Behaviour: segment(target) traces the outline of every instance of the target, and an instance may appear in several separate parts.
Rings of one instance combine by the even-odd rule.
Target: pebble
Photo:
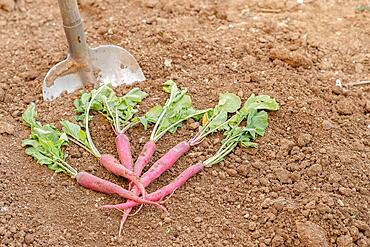
[[[0,89],[0,102],[3,102],[5,98],[5,90],[1,88]]]
[[[24,240],[24,242],[28,245],[32,243],[33,243],[34,239],[34,236],[31,234],[26,234]]]
[[[370,113],[370,101],[367,101],[365,105],[365,109],[366,113]],[[1,94],[0,96],[0,102],[1,100]]]
[[[17,228],[15,226],[11,226],[13,227],[9,227],[11,228],[9,229],[11,233],[16,233],[17,232]]]
[[[229,176],[235,176],[239,173],[234,169],[227,169],[226,172],[227,172]]]
[[[145,6],[149,8],[153,8],[158,4],[159,0],[148,0],[145,2]]]
[[[250,231],[254,231],[256,228],[256,223],[254,222],[250,222],[248,226],[248,228]]]
[[[172,221],[170,217],[165,217],[164,220],[165,223],[170,223]]]
[[[199,223],[202,222],[202,218],[200,217],[195,217],[194,220],[195,223]]]
[[[310,134],[302,133],[298,136],[297,142],[300,147],[302,147],[306,146],[311,143],[312,137]]]
[[[307,171],[307,175],[310,176],[310,177],[319,175],[322,171],[322,166],[319,164],[313,164],[313,165],[309,167]]]
[[[189,123],[189,128],[193,130],[194,130],[198,129],[199,125],[199,122],[194,122],[190,124]]]
[[[331,129],[335,126],[334,125],[330,120],[324,120],[323,123],[323,128],[327,130]]]

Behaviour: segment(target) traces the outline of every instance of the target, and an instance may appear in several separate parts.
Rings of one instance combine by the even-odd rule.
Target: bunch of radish
[[[29,138],[23,141],[27,153],[33,157],[41,164],[47,165],[51,169],[57,172],[64,172],[77,179],[78,183],[86,188],[103,193],[118,195],[128,201],[115,205],[104,205],[103,208],[117,209],[123,212],[119,230],[120,235],[124,224],[133,208],[138,205],[150,204],[165,210],[161,202],[163,198],[171,194],[180,187],[190,178],[207,167],[211,167],[224,159],[236,146],[249,147],[257,146],[253,141],[259,136],[263,136],[268,123],[267,111],[274,111],[278,109],[278,103],[270,97],[265,95],[256,96],[252,94],[243,105],[240,98],[232,93],[224,93],[220,95],[218,104],[213,108],[201,110],[193,109],[191,99],[186,90],[180,90],[172,80],[164,83],[163,90],[169,94],[169,98],[163,106],[159,105],[154,106],[143,116],[137,116],[138,111],[137,106],[147,95],[136,87],[122,97],[117,96],[109,86],[103,86],[88,93],[82,93],[80,98],[75,101],[77,114],[76,119],[78,123],[74,123],[65,120],[61,121],[63,127],[62,132],[50,125],[43,125],[36,120],[36,112],[33,104],[23,113],[23,118],[26,125],[31,128],[31,134]],[[178,159],[184,155],[194,146],[199,144],[209,135],[222,130],[224,137],[220,148],[212,157],[190,166],[169,184],[151,193],[147,193],[145,188],[175,164]],[[103,167],[113,174],[126,178],[129,183],[129,187],[126,191],[123,187],[85,172],[78,172],[66,162],[62,147],[68,144],[68,140],[75,143],[95,156]],[[91,110],[103,114],[111,124],[116,136],[116,144],[119,161],[112,155],[100,153],[94,144],[90,134],[89,125]],[[156,150],[156,142],[168,132],[173,133],[181,127],[183,122],[191,118],[200,122],[199,130],[192,138],[179,143],[169,150],[142,174]],[[154,125],[149,141],[145,145],[134,163],[131,152],[129,138],[125,135],[126,130],[141,123],[146,130],[150,125]]]

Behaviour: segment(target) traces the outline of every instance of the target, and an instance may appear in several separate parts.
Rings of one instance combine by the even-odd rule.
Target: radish
[[[180,90],[173,81],[169,80],[164,83],[163,90],[171,95],[169,97],[164,106],[157,105],[150,109],[144,116],[139,118],[145,129],[146,129],[149,123],[155,123],[150,139],[145,145],[141,153],[134,166],[134,170],[136,175],[140,176],[142,171],[147,164],[154,153],[156,148],[156,142],[168,132],[174,133],[181,125],[182,122],[190,118],[198,118],[211,109],[199,110],[195,110],[192,106],[191,98],[186,94],[188,90]]]
[[[255,96],[253,93],[238,112],[241,102],[240,98],[234,94],[230,93],[220,94],[219,104],[215,108],[203,115],[202,122],[205,124],[199,130],[197,134],[186,143],[189,148],[202,142],[206,136],[219,130],[228,130],[240,124],[244,119],[251,123],[251,117],[255,115],[257,111],[262,109],[269,110],[278,110],[278,105],[276,101],[267,95]],[[172,166],[181,155],[172,158],[170,163],[161,162],[156,165],[162,167],[161,169],[155,169],[156,178],[162,174],[167,169]],[[124,214],[120,226],[120,233],[128,214],[131,212],[132,208],[125,208]],[[152,180],[145,177],[145,173],[142,178],[144,185],[150,184]],[[227,119],[228,113],[232,113],[236,112],[231,118]],[[137,194],[141,192],[135,187],[133,191]],[[257,117],[252,119],[255,121],[260,118]],[[128,205],[124,203],[116,206]],[[171,155],[167,153],[163,156]],[[263,134],[260,130],[259,134]]]
[[[129,191],[124,189],[120,186],[107,180],[97,177],[89,173],[85,172],[80,172],[76,174],[76,179],[79,184],[84,187],[88,189],[106,194],[114,194],[119,196],[125,199],[129,199],[136,202],[138,204],[145,204],[154,205],[160,208],[165,211],[167,210],[163,206],[158,203],[151,200],[141,198]]]
[[[150,140],[144,145],[144,146],[142,150],[135,163],[134,167],[134,171],[135,175],[140,176],[144,168],[148,163],[151,158],[155,152],[156,150],[156,144],[154,141]]]
[[[185,182],[193,176],[201,171],[204,167],[204,163],[201,163],[201,162],[189,167],[178,176],[177,178],[167,185],[156,191],[147,195],[146,199],[148,200],[155,201],[159,201],[165,197],[165,196],[169,195],[184,184]],[[138,204],[137,202],[131,200],[125,203],[117,205],[105,205],[101,207],[104,208],[111,209],[130,210],[135,206],[139,205]]]
[[[142,204],[146,204],[155,205],[165,210],[163,206],[156,202],[140,198],[133,193],[113,183],[85,172],[78,172],[65,161],[65,156],[61,148],[69,143],[66,134],[59,132],[56,128],[51,125],[42,125],[40,122],[36,121],[36,114],[35,105],[32,103],[26,110],[23,115],[23,120],[26,125],[31,128],[31,134],[28,139],[22,140],[22,146],[25,147],[26,154],[32,156],[38,163],[49,166],[48,168],[58,173],[63,172],[74,178],[76,178],[78,183],[84,187],[89,189],[107,194],[115,194],[120,196],[123,198],[132,200]]]
[[[100,161],[100,162],[107,170],[116,175],[127,178],[130,181],[134,183],[136,187],[145,198],[145,194],[146,196],[145,188],[143,184],[143,183],[139,177],[135,175],[133,171],[129,170],[124,166],[121,165],[113,156],[108,154],[105,154],[101,156]]]
[[[129,139],[123,132],[132,125],[139,122],[137,118],[135,120],[134,114],[138,111],[134,107],[147,95],[138,89],[134,89],[122,97],[117,97],[111,88],[105,85],[101,87],[88,94],[89,93],[82,94],[80,99],[75,102],[78,112],[84,113],[84,121],[86,132],[83,131],[79,125],[66,121],[61,122],[63,129],[67,134],[71,140],[88,151],[95,156],[106,169],[116,175],[124,177],[135,184],[142,194],[145,195],[145,190],[139,178],[134,174]],[[118,154],[123,166],[110,155],[101,155],[95,146],[91,138],[88,124],[90,117],[89,115],[90,109],[94,109],[100,112],[108,118],[117,134],[116,143]]]
[[[130,147],[130,142],[128,138],[125,134],[121,133],[119,134],[118,134],[115,140],[118,154],[119,158],[123,165],[125,167],[129,170],[133,171],[133,164],[131,152]]]
[[[139,123],[141,121],[134,115],[138,112],[137,105],[148,95],[136,87],[121,97],[116,96],[112,88],[107,85],[104,85],[99,88],[89,93],[83,93],[80,98],[75,101],[76,111],[80,114],[75,118],[79,121],[83,121],[86,131],[87,136],[89,139],[89,128],[87,123],[91,117],[89,115],[90,109],[99,112],[105,116],[112,125],[113,129],[117,135],[116,140],[116,145],[119,158],[122,164],[129,170],[133,171],[133,164],[129,141],[128,137],[124,134],[127,129]],[[92,143],[91,137],[89,141],[91,145]]]
[[[225,137],[219,150],[211,157],[205,161],[201,162],[189,167],[180,174],[177,178],[167,185],[156,191],[147,195],[146,199],[154,201],[159,201],[171,194],[185,183],[190,178],[204,169],[204,167],[210,167],[222,161],[227,155],[233,151],[239,143],[242,147],[255,147],[258,145],[252,141],[256,139],[258,135],[263,136],[268,125],[268,116],[266,111],[249,111],[247,118],[249,118],[245,127],[234,126],[223,133]],[[102,206],[104,208],[125,210],[126,215],[135,206],[139,204],[134,201],[128,201],[128,202],[116,205],[106,205]],[[269,109],[278,109],[277,103],[274,107]],[[146,185],[145,181],[143,185]]]

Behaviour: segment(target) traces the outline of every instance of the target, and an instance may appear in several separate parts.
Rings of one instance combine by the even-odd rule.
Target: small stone
[[[350,196],[353,192],[351,189],[343,187],[339,187],[339,193],[346,196]]]
[[[220,172],[219,175],[220,179],[224,180],[225,178],[226,180],[226,174],[224,172]]]
[[[17,232],[17,228],[15,226],[11,226],[13,227],[9,227],[11,228],[9,229],[11,233],[16,233]]]
[[[227,169],[226,172],[227,172],[229,176],[235,176],[239,173],[234,169]]]
[[[319,164],[315,164],[313,165],[307,169],[307,174],[309,177],[316,176],[320,174],[321,174],[322,170],[322,166]]]
[[[300,241],[305,244],[306,247],[329,247],[329,244],[327,239],[325,230],[316,224],[309,221],[305,222],[296,222],[297,232]]]
[[[32,244],[34,240],[34,236],[33,235],[28,233],[28,234],[25,235],[24,242],[28,245]]]
[[[366,113],[370,113],[370,101],[367,101],[365,105],[365,111]],[[1,102],[1,98],[0,96],[0,100]]]
[[[172,221],[170,217],[165,217],[164,220],[165,223],[170,223]]]
[[[330,120],[324,120],[323,123],[323,128],[327,130],[331,129],[335,126],[334,125]]]
[[[190,129],[194,130],[198,129],[199,125],[199,122],[194,122],[190,124],[189,127]]]
[[[357,220],[356,221],[355,219],[354,224],[359,230],[366,232],[364,233],[367,234],[365,233],[370,234],[370,228],[368,224],[363,221]]]
[[[159,0],[148,0],[145,2],[145,6],[149,8],[153,8],[158,4]]]
[[[341,175],[336,172],[333,172],[329,174],[328,181],[331,183],[338,183],[341,179]]]
[[[338,198],[337,202],[339,205],[339,206],[343,207],[344,205],[343,201],[339,199]]]
[[[351,236],[347,235],[343,235],[339,237],[338,237],[336,241],[337,245],[337,247],[351,247],[353,243],[353,240]]]
[[[13,125],[7,122],[0,122],[0,134],[2,134],[7,133],[5,134],[13,135],[15,131],[15,129]]]
[[[270,198],[266,198],[261,204],[261,207],[265,209],[269,207],[272,203],[271,199]]]
[[[307,134],[303,133],[299,135],[297,141],[298,145],[301,147],[307,146],[311,141],[312,137],[310,134]]]
[[[254,231],[256,228],[256,223],[254,222],[250,222],[248,226],[248,228],[250,231]]]
[[[0,87],[0,102],[3,102],[5,98],[5,90]]]
[[[237,168],[237,172],[242,176],[246,176],[248,173],[248,166],[246,165],[239,165]]]
[[[172,67],[172,59],[169,59],[165,58],[164,62],[164,66],[169,68]]]
[[[200,217],[195,217],[194,220],[195,223],[199,223],[202,222],[202,218]]]

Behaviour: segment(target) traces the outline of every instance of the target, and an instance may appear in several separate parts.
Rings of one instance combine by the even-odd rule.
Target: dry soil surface
[[[152,96],[141,105],[143,110],[165,101],[160,85],[167,79],[174,79],[182,87],[187,87],[196,107],[211,107],[217,102],[218,93],[228,91],[236,93],[245,100],[251,93],[272,95],[280,102],[281,110],[270,114],[270,125],[265,136],[259,139],[257,149],[238,149],[222,163],[195,176],[165,203],[170,213],[165,215],[155,208],[148,206],[127,221],[123,237],[117,238],[118,224],[121,214],[117,211],[100,210],[99,205],[120,201],[119,199],[88,191],[80,187],[67,176],[54,174],[27,156],[21,146],[21,140],[28,136],[29,130],[23,126],[20,116],[30,102],[37,102],[40,121],[58,126],[61,119],[72,119],[74,114],[73,102],[78,96],[78,92],[50,102],[42,102],[41,83],[49,68],[65,57],[67,48],[56,1],[40,0],[0,0],[0,246],[260,246],[316,246],[361,247],[370,246],[370,85],[344,87],[350,83],[370,79],[370,9],[368,1],[307,0],[300,4],[293,0],[274,1],[210,0],[171,1],[157,0],[79,0],[89,45],[116,44],[128,49],[138,60],[148,78],[141,87]],[[147,189],[151,191],[167,183],[187,166],[210,155],[215,151],[220,139],[214,136],[194,149]],[[70,155],[68,161],[76,167],[123,184],[124,180],[119,180],[99,167],[97,160],[71,144],[66,150]],[[97,117],[93,119],[92,129],[97,146],[104,152],[115,153],[114,135],[104,118]],[[195,131],[189,123],[176,134],[165,136],[158,144],[157,158],[176,143],[190,137]],[[139,127],[129,131],[135,158],[151,133]],[[128,91],[130,87],[119,87],[120,94]]]

